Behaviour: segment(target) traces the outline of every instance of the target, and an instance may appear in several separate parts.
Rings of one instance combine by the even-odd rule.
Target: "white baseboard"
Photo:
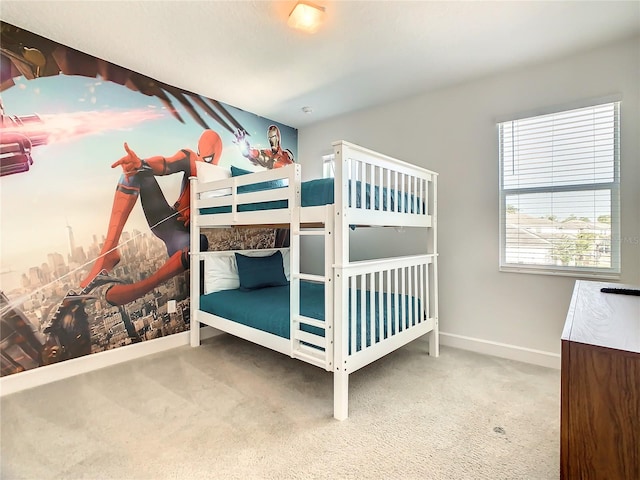
[[[176,334],[82,357],[47,366],[39,367],[34,369],[0,378],[0,396],[6,395],[84,373],[181,346],[190,344],[189,331]],[[556,369],[560,369],[560,355],[553,353],[448,333],[439,332],[440,345],[449,346],[456,348]],[[206,339],[224,333],[210,327],[203,327],[201,331],[201,339]]]
[[[561,361],[560,354],[532,349],[475,338],[442,332],[439,332],[440,345],[443,345],[484,354],[523,362],[551,368],[560,369]]]
[[[165,337],[146,341],[65,361],[60,363],[39,367],[19,373],[0,378],[0,396],[6,395],[102,368],[181,346],[190,344],[190,331],[186,331]],[[201,339],[206,339],[224,333],[207,326],[201,329]]]

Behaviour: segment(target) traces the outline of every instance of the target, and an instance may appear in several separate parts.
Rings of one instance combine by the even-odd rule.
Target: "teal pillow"
[[[259,191],[278,188],[282,188],[286,186],[283,180],[272,180],[248,185],[240,186],[238,189],[238,193],[246,193]],[[254,172],[246,170],[233,166],[231,166],[231,171],[232,177],[242,176],[247,174],[254,173]]]
[[[277,251],[268,256],[254,257],[247,256],[237,253],[235,253],[240,285],[240,290],[250,290],[275,286],[284,286],[289,285],[284,272],[282,253]]]

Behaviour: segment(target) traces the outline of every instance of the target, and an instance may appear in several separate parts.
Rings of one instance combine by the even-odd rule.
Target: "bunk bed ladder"
[[[333,206],[327,206],[324,217],[323,228],[301,229],[298,233],[298,241],[300,236],[320,236],[324,237],[325,262],[323,275],[318,275],[302,273],[298,270],[292,274],[292,283],[294,279],[324,284],[325,308],[324,321],[301,315],[298,310],[292,320],[292,356],[313,364],[329,371],[333,371],[333,222]]]

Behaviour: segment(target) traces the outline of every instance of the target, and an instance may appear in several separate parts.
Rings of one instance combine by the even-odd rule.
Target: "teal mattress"
[[[365,202],[364,208],[379,210],[401,211],[407,213],[414,213],[415,205],[414,197],[407,194],[401,197],[392,190],[387,201],[387,188],[382,188],[382,195],[379,194],[380,187],[374,187],[373,208],[371,204],[372,198],[370,185],[366,183],[364,192]],[[317,206],[333,204],[335,200],[334,187],[334,178],[325,178],[302,182],[301,189],[301,207]],[[280,209],[288,208],[288,200],[274,201],[244,204],[238,205],[238,211],[250,211]],[[275,188],[284,188],[275,182],[264,182],[258,184],[248,185],[244,187],[239,187],[239,194]],[[200,209],[200,214],[231,213],[231,206],[223,206]],[[356,185],[356,208],[362,208],[360,181]],[[419,202],[422,212],[424,212],[424,202]],[[349,188],[349,206],[351,206],[351,194]],[[397,200],[399,209],[394,206]],[[242,198],[240,194],[239,201]]]
[[[200,296],[200,309],[226,319],[285,338],[290,338],[290,320],[289,285],[251,290],[225,290]],[[324,285],[305,281],[300,281],[300,311],[301,315],[324,321]],[[372,333],[377,343],[381,338],[386,338],[396,333],[395,325],[386,319],[395,317],[395,295],[383,293],[383,311],[382,332],[380,332],[379,311],[375,312],[375,332],[365,330],[365,341],[367,346],[371,345]],[[398,301],[399,307],[400,324],[398,330],[401,331],[409,327],[412,319],[412,325],[415,325],[418,315],[412,315],[414,307],[417,303],[417,312],[421,312],[420,301],[414,302],[412,297],[404,296],[402,301]],[[356,323],[356,352],[362,349],[360,321]],[[303,324],[302,330],[324,337],[324,330]],[[367,319],[371,316],[370,307],[370,291],[365,293],[365,312]],[[356,316],[360,318],[361,290],[356,292]],[[391,306],[389,315],[387,311],[387,295],[391,296],[390,300]],[[374,298],[374,310],[378,303],[378,292]]]

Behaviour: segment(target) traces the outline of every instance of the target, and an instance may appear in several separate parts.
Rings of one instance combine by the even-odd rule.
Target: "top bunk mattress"
[[[375,194],[371,195],[371,184],[365,184],[364,193],[360,181],[356,181],[355,208],[360,208],[407,213],[421,213],[425,211],[424,201],[409,194],[397,195],[393,189],[387,192],[387,188],[382,188],[382,195],[378,186],[373,188]],[[335,202],[334,178],[323,178],[302,182],[301,187],[301,207],[307,207],[329,205]],[[249,211],[284,209],[288,207],[288,200],[280,200],[254,203],[238,204],[238,212]],[[283,184],[276,182],[263,182],[237,188],[240,201],[243,193],[255,192],[277,188],[286,188]],[[202,215],[231,212],[231,205],[215,207],[202,208],[198,211]],[[349,182],[349,207],[353,207],[351,189],[352,182]],[[420,206],[420,212],[415,212],[416,204]],[[362,199],[363,195],[365,200],[363,205]]]

